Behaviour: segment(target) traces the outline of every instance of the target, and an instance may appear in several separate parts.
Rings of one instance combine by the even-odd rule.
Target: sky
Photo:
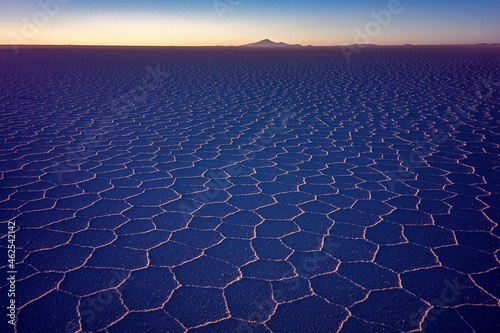
[[[322,46],[345,45],[364,43],[388,45],[407,44],[467,44],[500,42],[500,0],[494,0],[175,0],[0,0],[0,44],[119,45],[198,46],[225,45],[240,45],[267,39],[294,44]]]

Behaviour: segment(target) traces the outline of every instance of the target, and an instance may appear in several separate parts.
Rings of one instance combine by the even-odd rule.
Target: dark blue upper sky
[[[479,0],[475,1],[459,0],[298,0],[162,0],[2,0],[0,7],[0,44],[114,44],[151,45],[239,45],[267,38],[284,42],[318,45],[338,45],[358,43],[396,44],[443,44],[500,42],[500,0]]]

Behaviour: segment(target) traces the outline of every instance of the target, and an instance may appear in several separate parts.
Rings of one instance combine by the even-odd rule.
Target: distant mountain
[[[272,41],[268,39],[265,39],[258,42],[244,45],[240,45],[243,47],[302,47],[302,45],[298,44],[289,44],[281,42],[277,43]]]
[[[373,44],[361,43],[356,43],[354,44],[349,45],[352,46],[363,47],[368,46],[378,46],[377,44]]]

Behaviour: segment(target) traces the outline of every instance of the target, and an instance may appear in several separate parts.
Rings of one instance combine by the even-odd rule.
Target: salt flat
[[[142,48],[38,47],[0,50],[0,219],[6,231],[8,221],[16,221],[18,332],[409,332],[492,332],[500,329],[500,226],[500,145],[500,47],[435,47],[367,47],[347,61],[340,48],[275,49],[213,48]],[[0,290],[1,306],[7,304],[7,283],[4,278]],[[7,272],[6,248],[2,253],[2,270]]]

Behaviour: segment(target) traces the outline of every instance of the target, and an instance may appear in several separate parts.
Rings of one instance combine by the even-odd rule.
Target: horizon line
[[[385,44],[363,43],[328,45],[294,45],[288,44],[285,46],[253,46],[248,44],[238,45],[152,45],[130,44],[0,44],[0,47],[34,47],[32,46],[41,47],[45,46],[78,47],[152,47],[194,47],[192,48],[201,47],[227,47],[250,48],[299,48],[322,47],[351,47],[356,46],[360,47],[377,46],[500,46],[500,42],[481,42],[477,43],[454,43],[446,44],[442,43],[432,44],[415,44],[411,43],[401,44]]]

